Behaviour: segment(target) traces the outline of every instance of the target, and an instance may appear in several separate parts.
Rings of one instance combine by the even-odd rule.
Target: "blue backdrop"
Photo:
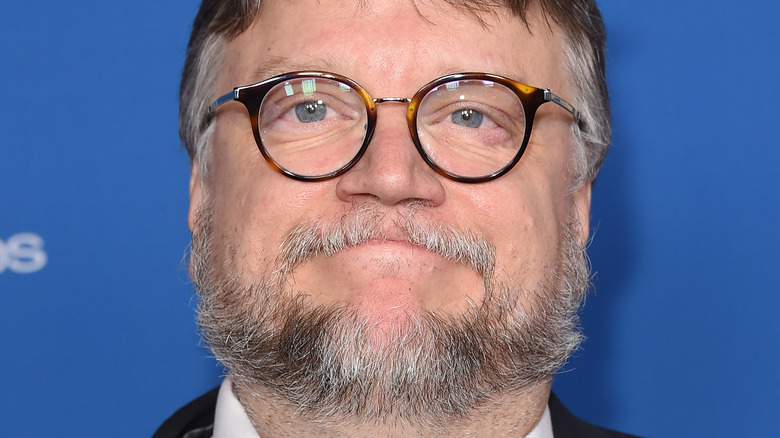
[[[177,88],[190,26],[198,0],[116,2],[90,0],[44,1],[7,4],[0,15],[0,259],[0,417],[5,436],[146,437],[178,406],[218,383],[222,371],[200,344],[193,319],[194,297],[183,260],[189,236],[186,224],[188,163],[177,136]],[[780,154],[778,5],[769,0],[755,0],[720,9],[707,0],[599,1],[609,33],[608,60],[615,129],[613,147],[595,187],[592,222],[596,233],[591,249],[596,288],[583,314],[588,340],[555,381],[555,389],[574,412],[592,421],[650,436],[772,436],[776,430],[780,391],[777,312],[780,294],[776,279],[780,262]]]

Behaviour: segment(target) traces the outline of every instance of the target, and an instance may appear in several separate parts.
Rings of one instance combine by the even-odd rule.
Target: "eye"
[[[481,126],[484,118],[484,115],[480,112],[476,110],[468,108],[466,108],[453,112],[450,117],[451,121],[455,124],[470,128],[477,128]]]
[[[310,123],[322,121],[326,117],[328,110],[328,106],[321,100],[314,101],[307,101],[295,105],[294,112],[297,120],[303,123]]]
[[[449,114],[449,121],[455,125],[465,128],[474,129],[484,129],[499,128],[500,126],[495,122],[495,118],[499,116],[500,113],[484,105],[479,105],[488,110],[487,114],[483,111],[469,107],[457,109]]]
[[[300,96],[286,97],[274,102],[267,102],[262,109],[267,112],[263,115],[267,123],[283,124],[277,127],[286,126],[291,129],[318,129],[351,118],[352,113],[351,109],[346,107],[345,103],[331,96],[322,95],[318,96],[308,96],[304,99]]]

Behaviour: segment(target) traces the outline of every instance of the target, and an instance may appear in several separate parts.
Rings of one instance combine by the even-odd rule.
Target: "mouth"
[[[344,217],[330,226],[317,223],[295,226],[286,236],[280,244],[281,250],[277,260],[278,272],[284,276],[288,275],[300,264],[313,258],[330,257],[342,252],[356,253],[362,248],[389,259],[392,252],[397,255],[418,257],[428,262],[441,258],[453,263],[467,265],[485,279],[491,275],[494,267],[495,253],[493,244],[471,232],[464,232],[427,220],[422,220],[413,215],[403,216],[399,215],[395,220],[385,220],[383,216],[354,214],[348,218]]]
[[[494,258],[493,246],[486,240],[472,233],[464,232],[416,214],[398,215],[393,218],[366,215],[358,212],[327,223],[317,222],[296,226],[283,239],[277,261],[276,281],[282,288],[287,288],[319,305],[345,304],[373,322],[395,324],[428,308],[457,315],[469,302],[478,302],[491,287]]]

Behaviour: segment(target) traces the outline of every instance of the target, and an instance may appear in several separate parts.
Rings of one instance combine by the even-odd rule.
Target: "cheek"
[[[557,208],[549,183],[532,182],[529,178],[517,178],[517,181],[508,180],[496,185],[494,190],[472,193],[468,199],[472,206],[467,210],[476,212],[469,221],[496,246],[496,279],[510,284],[519,285],[529,290],[534,288],[544,277],[544,273],[554,260],[558,243],[558,227]]]
[[[322,203],[327,195],[322,192],[328,190],[328,183],[311,184],[294,181],[273,170],[255,147],[228,147],[226,143],[214,142],[223,149],[215,154],[207,181],[207,191],[213,203],[213,246],[219,253],[225,271],[234,274],[247,274],[239,278],[257,278],[273,269],[282,239],[290,229],[305,220],[317,219],[316,213],[322,214]]]
[[[240,191],[242,184],[224,185],[233,190],[216,190],[213,194],[213,240],[212,247],[221,258],[214,266],[221,266],[227,272],[236,274],[246,272],[254,274],[262,274],[260,267],[268,261],[273,240],[270,234],[274,231],[272,226],[263,226],[263,224],[272,224],[277,223],[265,216],[266,209],[257,208],[262,203],[270,202],[267,198],[248,191]]]
[[[248,271],[254,273],[272,256],[272,251],[280,222],[273,214],[279,210],[283,195],[270,167],[266,163],[257,149],[250,131],[248,136],[235,123],[224,123],[215,131],[212,156],[206,181],[206,195],[213,204],[213,247],[221,262],[216,266],[223,266],[226,272],[237,273]]]

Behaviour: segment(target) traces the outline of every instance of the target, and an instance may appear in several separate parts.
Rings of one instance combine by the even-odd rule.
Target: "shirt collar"
[[[234,394],[232,388],[232,381],[230,377],[226,377],[221,384],[216,405],[213,435],[213,438],[260,438],[253,426],[246,412],[240,402]]]

